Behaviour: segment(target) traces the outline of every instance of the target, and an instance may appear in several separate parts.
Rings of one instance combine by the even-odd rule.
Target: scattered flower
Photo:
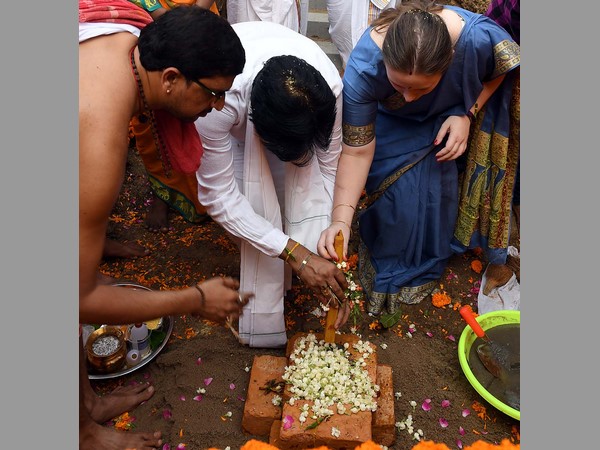
[[[204,379],[204,383],[206,387],[207,386],[211,384],[213,380],[212,376],[211,378],[208,378]]]
[[[448,400],[444,400],[441,402],[441,406],[444,408],[446,408],[450,406],[450,401]]]
[[[413,409],[414,410],[417,404],[414,400],[411,400],[409,403],[410,405]]]
[[[278,406],[280,406],[282,401],[282,397],[278,395],[274,395],[271,401],[273,405]]]
[[[463,444],[461,440],[459,439],[457,439],[456,444],[459,449],[463,449]]]
[[[206,393],[206,389],[204,388],[198,388],[196,392],[199,394],[204,394]]]
[[[436,307],[442,307],[451,303],[451,297],[445,292],[437,292],[432,295],[432,304]]]
[[[408,328],[409,332],[414,333],[416,332],[416,326],[414,324],[410,324]]]
[[[196,401],[201,401],[203,397],[201,396],[203,395],[197,395],[193,397],[193,400]]]
[[[166,420],[170,420],[172,418],[172,414],[171,410],[167,409],[166,409],[164,410],[163,411],[163,418]]]
[[[401,398],[402,394],[400,391],[395,392],[395,397],[397,400]]]
[[[387,350],[388,345],[386,343],[382,343],[381,345],[380,343],[380,347],[385,350],[386,348]]]
[[[465,435],[465,431],[463,427],[461,426],[459,426],[459,433],[462,437],[463,436]]]
[[[448,426],[448,421],[446,419],[442,418],[440,418],[439,421],[440,426],[443,428],[449,427]]]
[[[483,268],[482,262],[479,260],[473,260],[470,266],[472,270],[478,274],[481,273],[481,272]]]
[[[234,383],[232,383],[229,385],[229,389],[231,390],[235,390],[236,387]]]
[[[163,445],[162,450],[171,450],[170,444],[167,443]]]
[[[406,332],[406,335],[408,338],[412,338],[413,336],[411,332]]]
[[[433,337],[433,333],[432,333],[428,331],[427,333],[426,331],[426,335],[431,338]]]
[[[339,438],[340,434],[340,430],[335,427],[332,427],[331,430],[331,435],[336,438]]]
[[[431,408],[431,399],[427,398],[429,399],[425,399],[421,407],[425,411],[429,411]]]
[[[455,342],[456,341],[454,336],[450,334],[451,335],[447,335],[446,338],[447,339],[453,342]]]
[[[250,367],[248,366],[247,366],[244,368],[245,372],[249,372],[250,371]]]
[[[196,360],[196,364],[199,365],[201,364],[202,360],[202,358],[200,357]]]
[[[187,398],[183,395],[180,395],[179,399],[182,401],[185,401],[186,399]]]
[[[294,419],[292,416],[288,415],[286,415],[283,419],[283,429],[286,430],[290,429],[291,428],[294,421]]]
[[[415,440],[420,441],[420,437],[421,438],[419,434],[420,433],[415,432],[413,435],[413,440]]]
[[[175,448],[178,450],[185,450],[186,448],[186,444],[182,443],[181,443]]]

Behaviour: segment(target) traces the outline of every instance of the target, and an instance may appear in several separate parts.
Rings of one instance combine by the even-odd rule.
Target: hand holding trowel
[[[335,343],[335,326],[338,316],[339,308],[344,308],[343,313],[348,314],[347,310],[348,305],[345,299],[338,299],[330,289],[330,294],[332,298],[330,304],[334,302],[333,306],[328,309],[327,314],[324,335],[325,342],[331,343]],[[334,242],[334,246],[339,262],[343,261],[344,236],[340,230],[335,237]]]

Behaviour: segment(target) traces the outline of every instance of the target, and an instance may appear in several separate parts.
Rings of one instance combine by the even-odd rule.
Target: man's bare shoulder
[[[129,59],[130,51],[136,44],[137,38],[132,34],[124,32],[110,35],[97,37],[84,42],[79,45],[79,104],[80,116],[96,117],[108,114],[121,120],[129,120],[134,112],[137,91]]]

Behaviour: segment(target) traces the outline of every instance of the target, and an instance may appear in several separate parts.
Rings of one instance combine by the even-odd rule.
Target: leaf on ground
[[[390,328],[397,324],[400,319],[401,315],[401,310],[397,310],[394,314],[389,314],[385,313],[380,316],[380,322],[384,328]]]

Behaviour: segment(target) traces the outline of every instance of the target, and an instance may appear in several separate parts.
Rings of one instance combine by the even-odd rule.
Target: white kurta
[[[250,21],[267,21],[283,25],[306,36],[308,20],[308,12],[309,0],[227,0],[227,19],[231,24]]]
[[[241,261],[240,275],[241,291],[255,293],[255,297],[245,308],[239,322],[240,341],[254,347],[281,347],[287,342],[283,312],[283,297],[291,285],[291,272],[278,257],[291,237],[315,253],[321,231],[329,225],[335,176],[341,148],[342,82],[337,69],[324,52],[311,40],[283,26],[268,22],[246,22],[233,25],[246,51],[246,62],[243,73],[237,76],[227,94],[224,108],[220,111],[214,110],[205,117],[197,120],[196,125],[203,143],[204,151],[197,177],[199,184],[199,200],[214,220],[230,233],[240,239]],[[304,167],[282,162],[263,147],[255,133],[249,114],[251,86],[255,77],[269,58],[281,55],[293,55],[305,60],[319,71],[328,83],[337,100],[337,114],[329,150],[319,149],[310,164]]]

